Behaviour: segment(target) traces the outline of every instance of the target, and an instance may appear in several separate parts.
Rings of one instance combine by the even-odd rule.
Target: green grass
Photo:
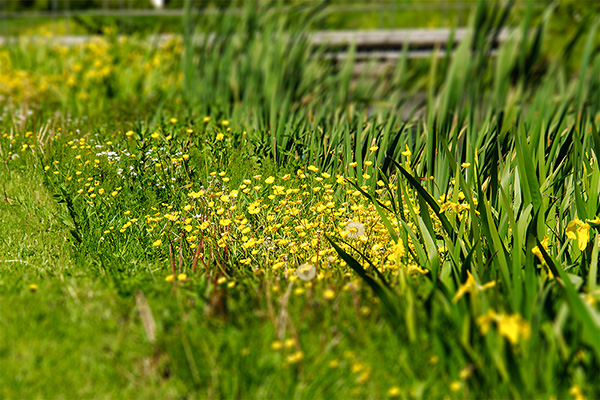
[[[511,8],[494,9],[482,1],[470,18],[471,32],[452,57],[413,62],[403,57],[389,76],[353,78],[353,60],[336,67],[314,57],[304,35],[311,20],[282,17],[273,11],[259,14],[249,7],[242,16],[211,21],[186,19],[184,39],[159,47],[131,38],[120,40],[110,35],[94,43],[72,48],[20,44],[0,49],[2,110],[0,125],[0,364],[0,392],[4,398],[416,398],[598,398],[600,390],[596,377],[600,365],[599,256],[600,59],[597,42],[598,20],[592,16],[570,37],[572,43],[549,53],[546,31],[554,25],[552,8],[539,21],[531,13],[492,59],[486,38],[513,17]],[[194,43],[189,39],[197,28],[221,33],[212,43]],[[315,267],[316,278],[304,282],[298,268],[307,262]],[[426,90],[424,109],[412,109],[411,96]],[[360,222],[365,233],[351,230],[348,221]],[[581,57],[573,60],[575,46],[581,46]]]

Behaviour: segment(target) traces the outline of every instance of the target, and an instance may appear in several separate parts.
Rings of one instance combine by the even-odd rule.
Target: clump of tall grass
[[[411,138],[403,136],[407,146],[404,160],[392,157],[395,185],[383,178],[386,195],[394,200],[386,207],[373,192],[362,192],[375,204],[393,239],[405,248],[414,247],[404,262],[414,262],[426,269],[427,281],[417,289],[405,284],[391,292],[384,277],[363,267],[369,260],[338,247],[331,239],[339,254],[378,295],[400,337],[412,341],[434,331],[432,339],[450,369],[454,359],[473,364],[480,390],[502,381],[513,395],[560,391],[595,379],[584,371],[597,370],[600,357],[600,314],[597,307],[600,236],[599,168],[600,138],[598,133],[600,60],[594,40],[600,22],[596,19],[586,32],[585,47],[576,79],[566,78],[561,59],[551,61],[544,75],[533,81],[548,13],[541,26],[531,31],[527,21],[499,51],[496,60],[485,58],[486,38],[498,29],[496,15],[482,3],[475,13],[471,41],[462,42],[452,59],[439,94],[431,96],[423,130]],[[559,382],[554,378],[569,370]],[[581,382],[572,374],[582,372]],[[495,71],[487,83],[488,70]],[[391,221],[386,212],[394,212]]]

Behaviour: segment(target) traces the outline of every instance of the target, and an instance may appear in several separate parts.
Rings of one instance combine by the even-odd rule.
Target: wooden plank
[[[433,47],[440,44],[446,44],[450,37],[451,29],[401,29],[399,30],[348,31],[332,31],[316,32],[312,37],[312,43],[326,45],[346,45],[356,44],[357,47],[384,47],[388,46],[393,47],[401,46],[406,42],[412,45],[419,46],[428,46]],[[458,42],[466,36],[467,32],[467,28],[458,28],[455,32],[454,42]]]
[[[309,38],[314,45],[322,45],[336,47],[346,47],[354,43],[360,49],[370,48],[382,49],[389,48],[401,48],[407,42],[411,47],[428,48],[442,47],[446,45],[450,37],[451,29],[405,29],[403,30],[346,31],[322,31],[313,33]],[[66,45],[77,45],[92,40],[94,36],[88,35],[67,35],[69,36],[39,37],[35,36],[9,37],[0,37],[0,45],[20,40],[31,41],[52,41]],[[148,40],[161,42],[182,36],[173,34],[149,35]],[[455,30],[454,42],[457,43],[464,39],[467,34],[467,28],[459,28]],[[509,33],[508,29],[503,29],[500,33],[498,40],[503,43],[508,37]],[[193,38],[196,43],[201,43],[204,39],[205,35],[198,35]]]

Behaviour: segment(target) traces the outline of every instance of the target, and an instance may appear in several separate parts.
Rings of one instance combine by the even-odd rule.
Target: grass
[[[526,17],[495,58],[488,57],[489,37],[510,20],[513,10],[480,3],[471,16],[471,33],[451,57],[414,62],[403,58],[389,75],[353,77],[353,59],[339,66],[326,63],[308,45],[304,33],[318,13],[299,19],[286,19],[274,12],[257,13],[251,7],[241,16],[213,21],[186,19],[183,39],[160,45],[108,35],[88,44],[72,48],[19,44],[0,49],[3,107],[0,123],[0,179],[2,183],[0,261],[1,358],[3,369],[17,372],[0,377],[3,398],[115,397],[216,398],[597,398],[600,390],[595,378],[600,358],[600,293],[598,289],[600,146],[598,20],[591,17],[572,35],[569,45],[547,54],[545,30],[554,22],[551,8],[539,23]],[[195,43],[190,39],[198,24],[220,34],[211,42]],[[424,107],[412,108],[410,96],[426,90]],[[574,47],[583,48],[575,74],[570,74]]]

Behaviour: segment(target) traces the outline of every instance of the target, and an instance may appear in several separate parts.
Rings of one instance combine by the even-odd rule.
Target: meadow
[[[0,394],[2,398],[272,398],[467,399],[476,398],[595,399],[600,397],[600,291],[598,273],[600,245],[600,47],[598,14],[585,15],[559,46],[546,36],[557,16],[551,6],[538,19],[530,6],[492,57],[493,38],[511,20],[513,9],[482,1],[471,11],[469,35],[450,54],[436,50],[428,59],[410,59],[407,46],[397,64],[384,74],[355,73],[354,47],[346,60],[336,65],[322,56],[328,49],[310,46],[308,27],[320,18],[319,10],[286,15],[271,7],[247,7],[241,15],[184,16],[182,36],[154,43],[135,35],[120,36],[113,26],[81,46],[64,46],[45,38],[17,41],[0,47],[0,161]],[[198,30],[217,33],[200,41],[193,39]]]

